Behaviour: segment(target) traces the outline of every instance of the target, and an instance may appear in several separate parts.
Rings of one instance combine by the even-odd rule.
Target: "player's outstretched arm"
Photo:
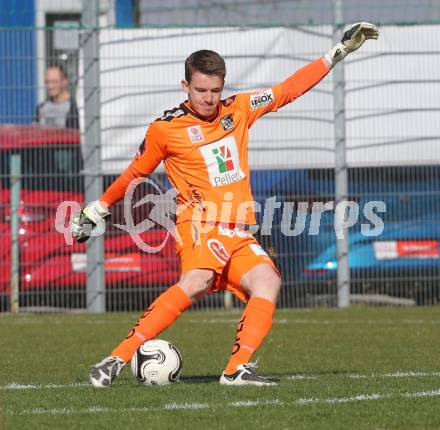
[[[161,142],[165,141],[160,133],[157,124],[149,127],[145,138],[142,142],[135,157],[127,168],[107,189],[98,201],[91,202],[88,206],[72,216],[70,228],[74,239],[79,242],[85,242],[92,235],[92,231],[99,227],[98,234],[102,234],[105,230],[106,221],[110,216],[109,208],[124,197],[127,190],[131,182],[137,178],[147,176],[154,171],[158,165],[165,157],[165,149]]]
[[[70,228],[74,239],[78,242],[84,242],[89,239],[92,234],[92,230],[99,226],[99,235],[105,231],[106,220],[110,217],[109,207],[123,198],[128,187],[131,181],[141,175],[134,170],[130,165],[106,190],[99,200],[90,203],[78,213],[76,213],[72,216]]]
[[[377,39],[379,35],[377,27],[370,23],[362,22],[352,25],[344,34],[341,41],[327,53],[322,57],[306,65],[295,72],[284,81],[267,90],[263,93],[255,94],[251,94],[249,118],[249,124],[250,126],[260,117],[269,112],[273,112],[285,105],[292,102],[315,86],[328,74],[332,67],[344,58],[349,53],[359,49],[367,39]],[[271,102],[259,102],[263,97]]]
[[[344,33],[341,42],[337,43],[324,57],[329,66],[333,66],[345,58],[350,53],[360,48],[367,39],[378,39],[379,35],[379,29],[373,24],[365,22],[359,22],[351,25]]]
[[[135,170],[132,165],[133,161],[129,166],[106,190],[99,200],[92,202],[79,212],[72,216],[70,229],[75,240],[79,242],[83,242],[89,239],[92,231],[98,226],[102,227],[102,232],[105,231],[105,224],[110,215],[109,208],[124,197],[127,189],[130,185],[131,181],[143,175]]]
[[[72,217],[71,222],[71,231],[74,238],[79,242],[85,242],[91,235],[91,231],[98,226],[102,227],[102,232],[105,232],[105,224],[110,215],[109,208],[124,197],[127,189],[130,185],[131,181],[141,176],[146,176],[135,170],[132,162],[128,167],[106,190],[99,200],[90,203],[83,209],[79,213],[75,213]]]

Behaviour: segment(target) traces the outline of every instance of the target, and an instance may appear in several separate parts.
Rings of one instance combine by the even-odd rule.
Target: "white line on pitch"
[[[290,375],[286,377],[285,378],[285,379],[298,380],[308,380],[315,379],[319,378],[315,375],[303,375],[299,374],[297,375]]]
[[[277,399],[269,400],[271,399],[267,400],[253,400],[237,401],[229,403],[228,406],[235,407],[251,407],[269,405],[281,405],[285,404],[285,403]]]
[[[175,403],[166,404],[162,407],[167,410],[180,409],[202,409],[209,408],[209,405],[206,403],[191,403],[185,402],[187,403]]]
[[[22,390],[45,389],[49,389],[70,388],[87,387],[91,387],[91,383],[85,381],[83,382],[67,384],[47,384],[43,385],[39,384],[25,384],[11,383],[1,386],[0,385],[0,390]]]
[[[429,397],[440,396],[440,389],[436,390],[434,390],[422,392],[413,393],[407,392],[409,393],[402,393],[401,396],[404,397],[410,398]]]
[[[390,373],[382,373],[360,374],[343,374],[337,375],[331,374],[328,376],[337,376],[341,378],[347,377],[351,379],[366,379],[389,378],[400,378],[423,377],[440,377],[440,372],[434,372],[412,371],[397,371]],[[290,375],[283,378],[291,380],[314,379],[318,379],[318,375],[296,374],[298,375]],[[324,376],[321,373],[320,377]]]
[[[394,397],[390,394],[372,393],[374,394],[363,394],[351,397],[321,399],[317,398],[311,398],[299,399],[294,402],[297,405],[301,405],[321,403],[333,404],[353,402],[362,401],[383,399],[384,398],[389,398]]]
[[[342,378],[346,377],[352,379],[367,379],[390,378],[403,378],[426,377],[440,377],[440,372],[408,371],[396,371],[389,373],[354,374],[347,374],[335,375],[338,377]],[[87,380],[82,382],[67,384],[27,384],[11,383],[1,386],[0,385],[0,390],[30,390],[53,389],[76,388],[91,387],[91,384]],[[305,374],[294,374],[283,377],[281,379],[294,380],[315,380],[323,377],[323,375]],[[336,376],[331,374],[328,376]]]
[[[440,396],[440,389],[435,390],[418,392],[408,392],[395,394],[383,393],[359,394],[355,396],[349,397],[317,398],[302,398],[292,401],[282,401],[278,399],[254,400],[247,400],[237,401],[221,404],[210,405],[206,403],[193,403],[189,402],[181,403],[170,403],[155,407],[131,408],[114,408],[95,406],[80,409],[70,408],[54,408],[48,409],[40,408],[28,409],[17,412],[11,411],[5,411],[9,415],[39,415],[43,414],[56,415],[96,413],[104,413],[143,412],[150,413],[155,411],[172,410],[187,410],[214,409],[234,407],[238,408],[242,407],[247,408],[251,407],[272,406],[296,406],[300,407],[312,404],[340,404],[354,402],[371,401],[384,399],[411,398],[427,398]]]
[[[377,374],[379,373],[363,374],[352,374],[346,375],[352,379],[364,379],[387,378],[400,378],[423,377],[440,377],[440,372],[434,372],[412,371],[397,371],[395,372],[387,373],[383,373]]]

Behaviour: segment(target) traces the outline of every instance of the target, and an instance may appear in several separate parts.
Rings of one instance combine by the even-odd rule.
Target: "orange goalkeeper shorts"
[[[272,260],[249,232],[239,227],[225,227],[221,225],[201,224],[196,224],[189,222],[184,222],[177,225],[176,251],[181,265],[182,274],[194,269],[212,269],[216,274],[213,284],[208,293],[213,293],[219,290],[228,290],[245,303],[249,300],[249,296],[240,285],[241,277],[258,264],[270,264],[278,275],[280,275]]]

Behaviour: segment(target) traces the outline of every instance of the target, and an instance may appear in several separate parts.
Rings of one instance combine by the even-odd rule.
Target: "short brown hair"
[[[53,69],[57,69],[60,73],[62,78],[64,79],[68,79],[68,76],[65,68],[60,64],[56,63],[48,66],[46,70]]]
[[[200,50],[193,53],[186,59],[185,64],[185,78],[188,83],[191,81],[192,75],[194,71],[198,71],[204,74],[209,75],[215,75],[221,77],[224,81],[226,73],[226,68],[224,60],[219,54],[213,51],[209,50]]]

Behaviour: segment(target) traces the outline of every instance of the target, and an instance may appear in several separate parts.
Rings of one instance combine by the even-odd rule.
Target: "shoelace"
[[[256,374],[255,369],[259,367],[257,363],[258,363],[258,359],[257,362],[251,362],[244,365],[243,367],[247,373],[252,374]],[[266,378],[256,375],[257,376],[261,379],[266,381],[271,382]]]
[[[117,359],[115,359],[115,361],[111,364],[110,371],[112,377],[120,372],[123,367],[126,364]]]
[[[257,362],[248,362],[250,363],[246,363],[243,367],[248,373],[253,373],[258,366]]]
[[[124,366],[119,361],[117,358],[113,358],[107,357],[100,362],[96,364],[91,366],[91,368],[94,368],[99,367],[105,365],[107,366],[107,369],[111,371],[116,364],[118,368]]]

